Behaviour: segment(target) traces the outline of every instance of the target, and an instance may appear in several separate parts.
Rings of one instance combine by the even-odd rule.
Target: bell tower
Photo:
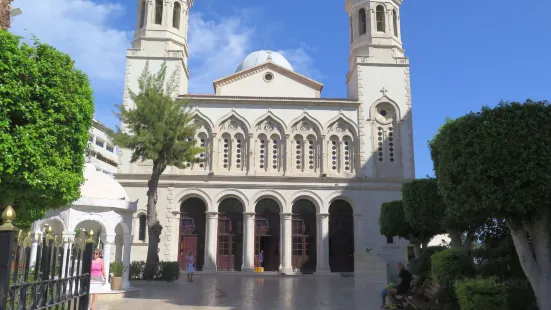
[[[379,61],[383,61],[392,62],[393,57],[404,57],[404,51],[402,47],[400,23],[400,6],[403,0],[347,0],[346,4],[346,8],[349,18],[350,44],[351,57],[361,56],[375,58]]]
[[[149,63],[149,71],[154,74],[158,72],[164,61],[167,66],[167,79],[174,73],[176,86],[174,96],[188,93],[189,78],[188,61],[188,32],[189,12],[195,0],[134,0],[138,2],[138,7],[135,30],[131,48],[127,50],[123,104],[128,109],[134,108],[134,104],[129,95],[129,89],[138,93],[138,79],[144,70],[146,63]],[[130,158],[130,152],[121,149],[122,155],[120,161],[119,172],[126,173],[132,171],[134,165],[128,163]],[[125,124],[121,124],[121,130],[125,130]]]
[[[360,100],[359,116],[360,132],[360,158],[363,169],[361,173],[363,178],[404,179],[414,179],[413,139],[411,109],[410,71],[409,62],[402,46],[400,20],[400,8],[403,0],[346,0],[345,9],[348,15],[350,43],[349,70],[347,76],[347,85],[348,97]]]
[[[188,92],[189,73],[188,66],[188,47],[187,43],[189,12],[193,4],[193,0],[137,0],[138,6],[136,25],[132,46],[127,52],[127,59],[123,105],[131,107],[128,89],[138,91],[137,79],[141,74],[147,61],[149,64],[149,71],[155,73],[159,70],[162,63],[167,62],[167,77],[176,72],[176,96]]]

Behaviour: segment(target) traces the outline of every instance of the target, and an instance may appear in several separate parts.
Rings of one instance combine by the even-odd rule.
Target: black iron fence
[[[51,231],[46,231],[42,237],[37,239],[32,239],[30,234],[26,234],[18,230],[12,223],[15,218],[15,211],[9,206],[2,214],[3,225],[0,226],[0,310],[41,310],[46,309],[77,310],[88,310],[91,262],[94,243],[92,232],[88,239],[80,238],[69,240],[64,240],[59,236],[52,236]]]

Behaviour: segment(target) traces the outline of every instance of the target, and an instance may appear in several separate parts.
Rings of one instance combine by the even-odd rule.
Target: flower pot
[[[116,277],[112,276],[111,279],[111,290],[115,290],[116,291],[121,290],[122,286],[122,277]]]

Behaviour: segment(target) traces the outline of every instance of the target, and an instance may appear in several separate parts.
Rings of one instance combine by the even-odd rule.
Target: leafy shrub
[[[169,262],[160,262],[159,267],[160,271],[160,275],[159,280],[170,282],[179,279],[180,271],[179,267],[179,263],[176,261],[173,261]]]
[[[145,273],[149,271],[152,275],[151,279],[158,281],[165,281],[170,282],[179,279],[180,272],[179,265],[178,261],[162,261],[157,264],[148,265],[143,261],[133,261],[130,266],[130,279],[137,280],[141,280],[145,279]]]
[[[431,261],[432,268],[431,275],[434,281],[440,285],[441,293],[440,291],[439,301],[443,310],[455,310],[460,308],[455,295],[454,285],[457,280],[474,276],[475,272],[474,263],[465,250],[457,249],[446,249],[446,250],[433,254]]]
[[[145,266],[145,262],[143,261],[135,261],[130,264],[129,276],[131,280],[139,280],[143,279],[143,274]]]
[[[418,259],[415,259],[410,262],[410,271],[417,276],[421,278],[431,278],[431,258],[433,254],[440,252],[448,248],[441,246],[435,246],[433,247],[428,247],[424,249],[421,255]]]
[[[114,277],[122,277],[126,269],[122,263],[123,262],[112,262],[110,265],[110,273],[113,274]]]
[[[505,297],[506,292],[505,287],[503,284],[498,283],[495,277],[485,278],[478,277],[469,279],[460,280],[455,283],[455,291],[461,310],[478,310],[482,309],[487,310],[499,310],[508,309],[507,304],[507,300]]]

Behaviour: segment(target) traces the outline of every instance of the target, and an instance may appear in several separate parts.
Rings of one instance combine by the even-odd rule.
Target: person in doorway
[[[187,257],[186,255],[187,273],[187,281],[189,282],[193,282],[193,277],[195,268],[194,261],[194,257],[191,250],[189,250],[188,253]]]
[[[90,280],[90,289],[91,299],[90,310],[95,310],[97,299],[97,294],[102,291],[102,286],[106,284],[106,279],[104,267],[104,263],[102,258],[100,258],[101,254],[101,250],[95,249],[93,253],[93,257],[91,265]]]
[[[400,280],[398,284],[394,285],[391,287],[382,291],[382,309],[396,309],[397,305],[396,296],[399,295],[403,295],[407,293],[410,288],[411,283],[413,276],[410,271],[408,271],[402,262],[397,263],[397,268],[399,272],[399,276]],[[387,296],[391,299],[392,303],[391,305],[386,305],[386,298]]]
[[[263,250],[261,250],[259,254],[259,267],[264,267],[264,257]]]

